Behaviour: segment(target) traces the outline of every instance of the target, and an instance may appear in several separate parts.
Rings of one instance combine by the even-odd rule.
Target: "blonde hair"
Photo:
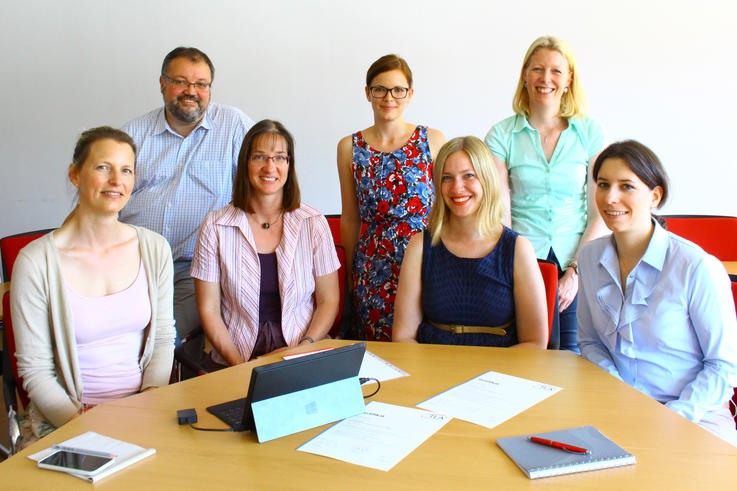
[[[529,97],[524,80],[524,73],[529,67],[531,58],[538,49],[545,48],[558,51],[567,61],[569,70],[572,74],[571,81],[567,91],[563,94],[561,99],[559,116],[564,118],[585,117],[588,111],[588,104],[582,87],[573,53],[571,49],[565,41],[554,36],[549,35],[540,37],[534,41],[528,49],[525,55],[516,91],[513,100],[513,109],[515,113],[530,117]]]
[[[449,156],[456,152],[464,152],[469,158],[483,191],[483,196],[477,212],[477,224],[480,235],[491,236],[502,220],[503,212],[503,206],[500,193],[500,182],[490,150],[480,139],[474,136],[456,137],[449,141],[441,148],[433,165],[433,182],[435,190],[435,201],[429,217],[428,229],[432,238],[432,245],[437,244],[450,213],[442,195],[441,188],[445,162]]]

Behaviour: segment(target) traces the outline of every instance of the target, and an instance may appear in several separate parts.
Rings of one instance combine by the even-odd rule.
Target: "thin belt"
[[[493,327],[485,326],[468,326],[456,324],[445,324],[428,321],[427,322],[431,325],[436,328],[454,333],[454,334],[475,333],[493,334],[503,336],[507,335],[507,329],[511,326],[513,321],[510,321],[500,326]]]

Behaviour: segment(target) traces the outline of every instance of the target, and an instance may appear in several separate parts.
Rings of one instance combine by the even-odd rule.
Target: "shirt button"
[[[167,202],[167,207],[171,208],[173,205],[170,201],[168,204]]]

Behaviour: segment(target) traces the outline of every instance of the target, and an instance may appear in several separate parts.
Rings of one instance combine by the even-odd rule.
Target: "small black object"
[[[192,424],[197,422],[197,417],[196,410],[193,408],[189,409],[179,410],[177,411],[178,423],[179,425]]]
[[[266,222],[262,224],[262,228],[266,230],[268,230],[270,228],[270,224],[267,222]]]

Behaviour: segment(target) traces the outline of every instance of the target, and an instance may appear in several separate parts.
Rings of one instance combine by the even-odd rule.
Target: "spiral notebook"
[[[635,456],[626,451],[613,442],[592,426],[585,426],[576,428],[536,434],[503,438],[497,439],[497,444],[520,468],[530,479],[540,478],[634,464],[636,463]],[[577,454],[535,443],[528,439],[531,435],[588,449],[590,454]]]

